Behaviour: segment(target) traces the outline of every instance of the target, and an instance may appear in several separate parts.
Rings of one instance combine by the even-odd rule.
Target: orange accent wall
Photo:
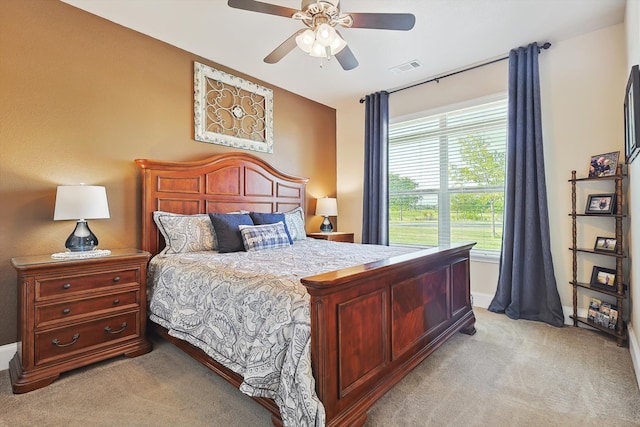
[[[64,250],[64,242],[74,227],[73,221],[53,221],[56,185],[85,183],[106,186],[111,214],[111,219],[90,221],[91,228],[100,240],[99,248],[139,247],[140,236],[139,172],[134,162],[137,157],[164,160],[193,160],[234,149],[195,141],[193,137],[193,64],[195,60],[274,89],[274,154],[252,152],[286,173],[310,178],[307,188],[307,211],[313,214],[315,198],[336,193],[336,110],[268,84],[55,0],[2,0],[0,7],[0,345],[17,341],[17,283],[10,259],[16,256],[47,254]],[[321,218],[307,215],[308,230],[318,229]]]

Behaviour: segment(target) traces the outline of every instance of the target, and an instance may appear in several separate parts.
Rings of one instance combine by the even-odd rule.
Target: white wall
[[[552,253],[559,292],[566,310],[572,306],[571,271],[572,262],[569,249],[571,242],[570,201],[570,187],[568,180],[573,169],[585,175],[592,155],[614,151],[624,151],[622,105],[626,80],[625,26],[620,24],[564,41],[554,41],[551,48],[540,54],[540,72],[543,121]],[[340,226],[343,231],[354,231],[360,239],[362,219],[362,189],[363,175],[364,105],[355,100],[353,104],[337,111],[337,195],[340,206]],[[394,94],[390,95],[390,116],[394,117],[456,103],[504,91],[507,87],[507,62],[495,64]],[[471,285],[476,304],[481,305],[487,295],[492,296],[496,289],[498,264],[471,262]],[[597,232],[608,236],[606,223],[583,226],[588,239],[594,238]],[[585,308],[588,298],[584,296],[579,303]],[[587,275],[591,266],[581,265]]]
[[[586,176],[591,155],[616,151],[624,152],[623,118],[622,107],[624,96],[626,60],[624,36],[624,26],[620,24],[555,44],[540,61],[545,147],[545,161],[554,265],[559,290],[564,307],[572,306],[572,287],[568,284],[572,276],[572,255],[568,249],[571,245],[571,221],[567,214],[571,211],[570,186],[568,182],[571,170],[577,170],[577,177]],[[597,236],[614,236],[614,222],[611,218],[583,219],[578,222],[578,246],[591,248]],[[594,264],[612,268],[615,264],[613,259],[587,255],[578,257],[578,280],[588,281]],[[583,184],[579,187],[577,205],[580,212],[586,203],[586,194],[613,192],[613,186],[610,182]],[[581,291],[578,305],[583,308],[588,305],[589,294]]]
[[[640,386],[640,301],[640,284],[640,177],[640,157],[637,157],[633,163],[628,166],[628,189],[627,193],[629,204],[628,214],[630,219],[629,224],[628,240],[630,248],[629,254],[630,264],[630,294],[632,303],[629,323],[630,349],[638,382]],[[628,0],[625,19],[627,50],[627,64],[626,71],[630,70],[631,66],[640,63],[640,0]]]

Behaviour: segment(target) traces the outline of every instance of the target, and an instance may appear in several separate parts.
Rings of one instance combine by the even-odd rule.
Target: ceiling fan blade
[[[299,30],[287,39],[263,59],[265,63],[273,64],[279,61],[297,46],[296,41],[296,37],[305,30]]]
[[[410,30],[415,26],[415,15],[408,13],[349,13],[353,19],[352,28],[389,29],[387,30],[401,30],[405,31]]]
[[[350,70],[356,68],[359,64],[354,54],[350,49],[348,45],[339,52],[334,55],[344,70]]]
[[[291,18],[294,13],[298,12],[298,10],[281,6],[261,2],[252,0],[228,0],[228,6],[234,8],[268,14]]]

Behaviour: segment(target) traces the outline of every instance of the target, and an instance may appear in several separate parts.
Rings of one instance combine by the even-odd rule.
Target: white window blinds
[[[505,97],[497,101],[391,124],[389,128],[389,224],[391,244],[430,246],[470,240],[477,242],[475,250],[500,251],[504,197],[505,155],[507,123],[507,102]]]

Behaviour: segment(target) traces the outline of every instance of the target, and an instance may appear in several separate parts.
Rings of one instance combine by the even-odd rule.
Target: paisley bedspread
[[[155,256],[149,265],[150,319],[167,329],[172,336],[185,340],[204,351],[215,360],[243,377],[240,390],[248,395],[271,398],[277,403],[285,426],[323,426],[325,422],[324,409],[315,392],[315,382],[311,370],[310,298],[299,278],[369,262],[408,252],[406,248],[331,242],[321,240],[307,239],[298,241],[286,248],[234,253],[200,252]]]

